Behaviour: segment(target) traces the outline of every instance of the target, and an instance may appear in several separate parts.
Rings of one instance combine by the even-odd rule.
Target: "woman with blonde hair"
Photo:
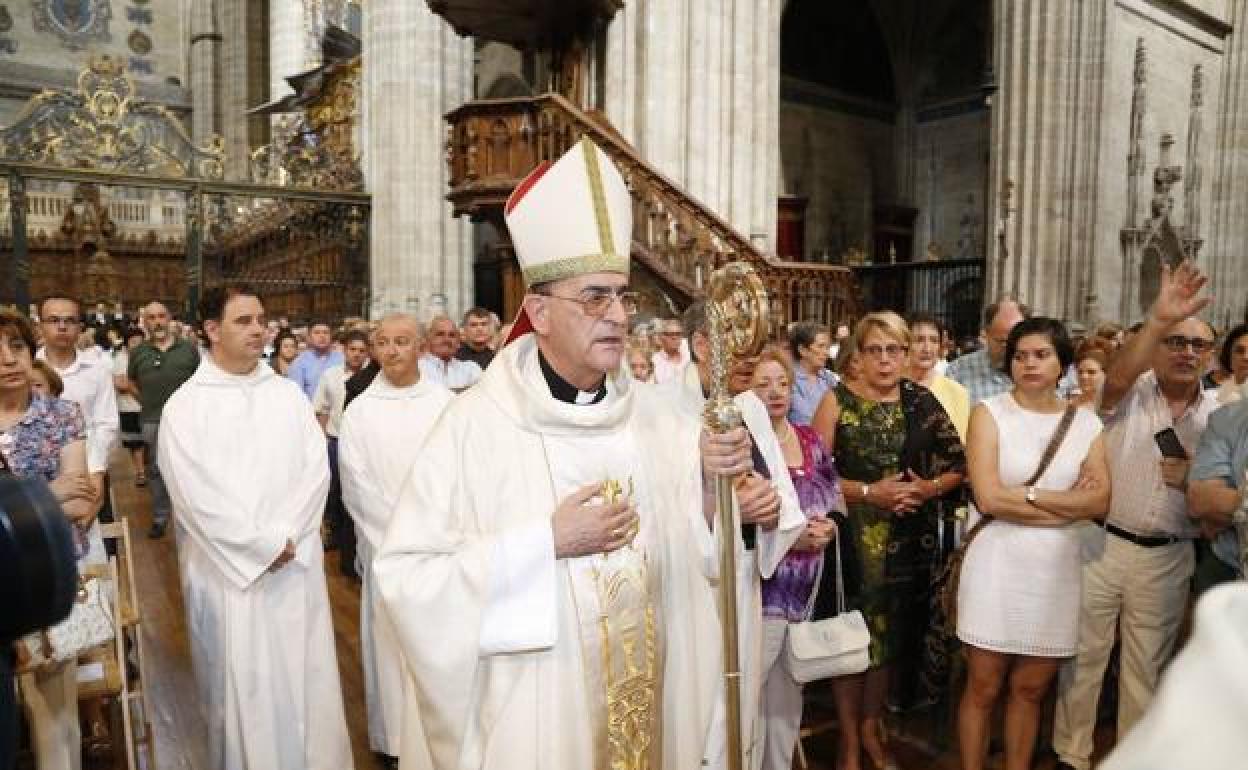
[[[964,449],[955,426],[933,393],[904,377],[911,340],[910,331],[903,319],[892,312],[875,312],[860,320],[854,332],[861,375],[838,385],[817,411],[812,426],[835,455],[862,574],[861,584],[845,586],[850,607],[862,610],[871,634],[870,667],[866,673],[834,680],[839,713],[843,713],[838,770],[860,770],[860,753],[865,750],[874,768],[896,767],[888,751],[882,715],[896,664],[915,667],[920,660],[938,669],[943,661],[925,658],[924,643],[930,621],[932,569],[936,561],[938,505],[960,487],[965,471]],[[943,672],[919,670],[897,676],[896,693],[903,705],[916,699],[921,676],[924,697],[930,697]]]
[[[803,703],[802,686],[795,681],[783,655],[789,623],[827,617],[837,610],[826,598],[836,594],[835,565],[825,561],[836,554],[825,551],[845,522],[845,504],[833,457],[813,428],[795,423],[791,417],[795,371],[784,351],[772,346],[762,352],[752,375],[751,388],[766,407],[807,522],[806,527],[771,577],[762,581],[763,627],[763,687],[760,700],[761,762],[761,770],[789,770],[799,734]],[[808,607],[814,607],[813,617],[807,618]]]

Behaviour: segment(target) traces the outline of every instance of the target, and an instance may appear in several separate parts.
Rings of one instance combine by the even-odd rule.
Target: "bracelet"
[[[866,483],[863,483],[861,489],[861,495],[864,502],[868,499],[870,492],[870,484]]]

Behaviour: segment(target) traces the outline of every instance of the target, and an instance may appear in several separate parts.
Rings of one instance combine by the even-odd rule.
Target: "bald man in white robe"
[[[372,338],[373,355],[382,369],[369,387],[346,409],[340,429],[339,454],[344,501],[358,532],[358,559],[363,586],[361,605],[361,648],[371,751],[393,757],[401,757],[406,673],[399,643],[379,601],[372,566],[400,492],[426,436],[453,396],[447,388],[421,378],[419,361],[422,336],[419,324],[411,315],[397,314],[384,318]],[[408,751],[424,751],[420,745],[408,747]],[[412,734],[419,741],[418,730]]]

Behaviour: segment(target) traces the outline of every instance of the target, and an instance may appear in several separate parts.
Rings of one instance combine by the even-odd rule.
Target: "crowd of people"
[[[35,321],[0,311],[0,452],[10,473],[45,479],[72,521],[82,562],[103,558],[96,518],[107,518],[109,454],[120,441],[152,499],[152,539],[174,524],[194,668],[213,768],[351,768],[323,553],[338,550],[340,570],[361,580],[360,632],[370,747],[384,764],[419,768],[726,767],[716,583],[729,579],[738,594],[743,743],[749,770],[789,770],[798,743],[805,699],[785,653],[792,624],[860,611],[871,636],[865,670],[831,680],[838,726],[837,770],[898,767],[884,719],[889,710],[921,709],[956,692],[958,742],[963,770],[986,767],[994,710],[1004,702],[1002,748],[1006,770],[1031,768],[1047,696],[1057,687],[1051,744],[1063,768],[1090,768],[1098,700],[1111,650],[1119,644],[1117,737],[1123,738],[1145,713],[1179,641],[1192,594],[1244,575],[1232,516],[1243,505],[1248,429],[1248,325],[1220,333],[1202,320],[1204,276],[1190,263],[1163,269],[1158,297],[1141,324],[1079,335],[1008,297],[985,308],[980,350],[961,352],[938,316],[873,312],[835,327],[796,322],[758,356],[733,360],[728,382],[745,427],[719,434],[701,427],[711,376],[706,306],[697,301],[679,318],[642,318],[628,289],[628,194],[600,150],[580,145],[507,207],[529,292],[514,327],[482,308],[422,323],[408,314],[290,327],[242,285],[206,290],[194,331],[153,301],[133,324],[93,324],[74,298],[47,297]],[[74,664],[31,666],[19,642],[19,677],[39,770],[79,767]],[[584,204],[588,245],[543,240],[542,225],[576,184],[607,186]],[[715,531],[713,478],[732,476],[738,532]],[[733,537],[739,574],[718,575],[717,538]]]

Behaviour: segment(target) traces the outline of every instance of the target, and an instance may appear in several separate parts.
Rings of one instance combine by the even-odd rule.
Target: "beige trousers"
[[[803,706],[802,686],[794,680],[788,668],[784,653],[787,634],[788,622],[782,619],[765,617],[763,621],[763,651],[762,670],[764,678],[760,703],[760,713],[756,729],[758,733],[752,763],[754,770],[790,770],[794,753],[799,736]]]
[[[1162,668],[1170,658],[1189,594],[1189,582],[1194,570],[1194,553],[1190,541],[1155,547],[1143,547],[1111,534],[1105,534],[1105,547],[1099,558],[1084,565],[1077,656],[1063,664],[1059,676],[1053,747],[1061,760],[1080,770],[1089,770],[1098,701],[1105,670],[1118,630],[1121,640],[1117,737],[1121,739],[1143,714],[1153,696]]]
[[[22,674],[19,679],[22,697],[31,731],[32,747],[35,754],[37,770],[80,770],[82,757],[77,695],[77,662],[70,662],[53,671]]]

